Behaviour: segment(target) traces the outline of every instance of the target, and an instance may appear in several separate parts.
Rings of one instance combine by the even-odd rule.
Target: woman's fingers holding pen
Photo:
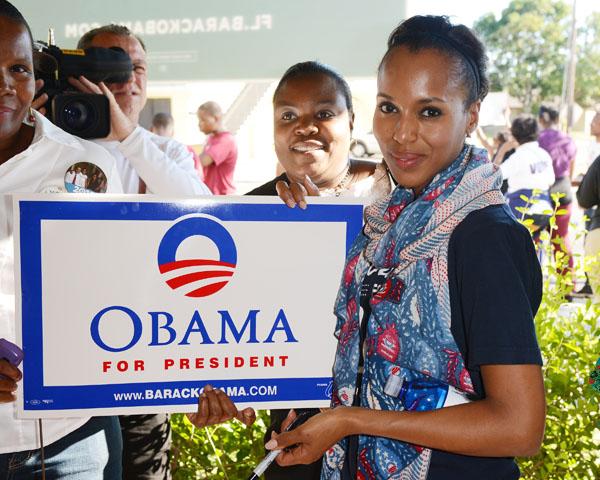
[[[310,418],[303,424],[289,431],[273,435],[271,439],[265,446],[268,450],[282,449],[277,458],[277,463],[282,466],[312,463],[321,457],[323,453],[342,438],[350,433],[348,429],[348,422],[344,415],[343,409],[335,409],[320,413]],[[294,418],[290,414],[282,424],[282,429],[286,427]]]
[[[268,450],[272,450],[276,449],[281,451],[276,460],[280,466],[286,466],[300,464],[308,464],[313,462],[322,456],[323,452],[316,448],[310,437],[306,434],[304,425],[290,431],[278,434],[273,432],[271,440],[264,445]]]

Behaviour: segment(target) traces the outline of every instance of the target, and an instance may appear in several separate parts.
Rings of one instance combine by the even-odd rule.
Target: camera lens
[[[95,107],[91,103],[78,99],[71,102],[65,103],[62,109],[61,114],[63,124],[73,131],[83,132],[93,126],[98,122],[98,119]]]
[[[82,138],[103,138],[109,135],[110,129],[110,108],[108,100],[106,96],[98,94],[91,94],[68,91],[56,95],[52,98],[50,106],[50,117],[53,123],[67,132]]]

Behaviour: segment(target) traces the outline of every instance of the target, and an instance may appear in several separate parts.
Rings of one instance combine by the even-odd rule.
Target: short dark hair
[[[554,124],[558,122],[559,116],[559,111],[555,108],[549,105],[541,105],[539,110],[538,117],[543,120],[547,124]]]
[[[121,36],[131,36],[138,40],[145,53],[146,51],[146,47],[142,39],[138,36],[133,34],[129,28],[123,25],[113,24],[109,24],[91,30],[83,35],[78,42],[77,47],[79,49],[85,49],[90,47],[95,37],[101,34],[109,34]]]
[[[0,17],[5,17],[18,24],[24,26],[28,34],[31,41],[32,49],[33,47],[33,38],[31,30],[27,22],[23,16],[17,8],[9,2],[5,0],[0,0]]]
[[[152,126],[156,128],[166,128],[174,124],[174,120],[171,114],[163,112],[159,112],[154,115],[152,121]]]
[[[538,123],[535,117],[529,114],[522,114],[514,119],[511,125],[511,134],[519,144],[523,144],[529,142],[537,140],[538,136]]]
[[[213,101],[207,101],[202,104],[198,107],[198,111],[203,111],[216,118],[220,118],[224,115],[221,106],[217,102]]]
[[[330,66],[317,61],[306,61],[295,64],[288,68],[281,78],[275,90],[273,97],[274,102],[279,92],[286,82],[290,80],[312,75],[321,74],[331,78],[335,83],[337,88],[342,94],[345,100],[347,110],[352,113],[353,109],[352,96],[350,88],[346,80],[334,69]]]
[[[379,68],[381,67],[392,50],[398,47],[404,46],[414,53],[424,49],[435,49],[458,61],[460,65],[459,73],[462,78],[466,88],[467,94],[465,105],[467,106],[478,100],[483,100],[489,91],[489,82],[487,76],[487,58],[484,45],[469,28],[461,24],[453,25],[446,16],[425,15],[427,16],[414,16],[400,23],[389,36],[386,53],[381,62]]]

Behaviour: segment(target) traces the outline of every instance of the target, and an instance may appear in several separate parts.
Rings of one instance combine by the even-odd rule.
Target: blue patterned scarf
[[[360,293],[366,273],[381,268],[385,273],[385,281],[369,302],[371,313],[368,319],[364,352],[364,373],[359,405],[373,409],[401,411],[409,408],[398,398],[384,393],[385,386],[391,375],[397,375],[406,382],[432,381],[452,386],[466,393],[473,393],[472,383],[461,354],[451,333],[451,318],[447,270],[447,256],[449,240],[454,228],[471,212],[495,204],[504,204],[504,199],[499,189],[502,181],[498,169],[488,162],[486,151],[465,145],[457,159],[436,175],[417,199],[412,190],[398,187],[389,195],[366,209],[364,231],[355,241],[348,255],[336,304],[338,347],[333,371],[334,379],[332,406],[353,404],[359,359]],[[382,480],[387,479],[421,480],[427,477],[432,450],[383,437],[360,436],[358,440],[358,479]],[[339,479],[344,461],[347,439],[326,451],[321,480]]]

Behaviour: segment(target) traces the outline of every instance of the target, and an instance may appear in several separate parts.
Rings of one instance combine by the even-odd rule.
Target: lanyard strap
[[[361,406],[361,398],[364,370],[367,329],[369,320],[372,312],[370,300],[385,284],[393,270],[392,268],[380,269],[376,269],[372,266],[363,279],[360,291],[360,305],[361,309],[359,335],[359,356],[356,382],[352,406],[357,407]],[[347,438],[348,442],[342,472],[342,479],[356,479],[358,470],[358,435],[352,435]]]

